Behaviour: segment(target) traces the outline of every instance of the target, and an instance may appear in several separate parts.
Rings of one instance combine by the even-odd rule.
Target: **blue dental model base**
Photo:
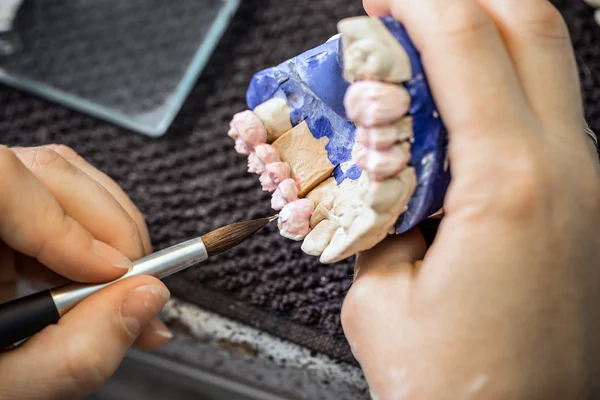
[[[305,120],[315,138],[327,137],[330,141],[326,147],[329,159],[336,167],[333,174],[338,184],[347,179],[357,180],[363,171],[355,164],[348,168],[342,168],[341,164],[350,161],[355,138],[355,125],[347,118],[344,107],[344,96],[350,84],[343,77],[342,39],[337,35],[322,45],[306,52],[275,67],[261,71],[254,76],[247,91],[247,103],[251,109],[272,98],[285,99],[291,110],[291,122],[293,127]],[[396,233],[402,233],[412,228],[441,208],[450,180],[450,173],[447,163],[447,131],[438,113],[424,73],[419,54],[402,25],[391,17],[383,17],[382,22],[403,47],[409,56],[412,69],[412,79],[404,84],[412,99],[409,115],[413,118],[413,142],[411,146],[411,164],[416,170],[418,185],[404,213],[396,223]]]

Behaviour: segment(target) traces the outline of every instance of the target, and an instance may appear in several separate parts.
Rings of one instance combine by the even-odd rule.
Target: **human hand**
[[[600,220],[600,170],[591,140],[584,133],[583,111],[575,60],[566,25],[557,10],[546,0],[364,0],[365,9],[372,15],[391,15],[404,23],[419,49],[433,93],[450,134],[449,154],[453,178],[444,206],[445,215],[433,245],[427,250],[422,235],[414,230],[403,236],[390,236],[378,246],[357,256],[357,276],[343,306],[342,323],[348,340],[367,377],[374,399],[578,399],[599,393],[600,321],[596,315],[600,300],[600,236],[596,233]]]
[[[67,280],[90,283],[107,282],[120,277],[132,267],[130,262],[152,252],[148,231],[143,216],[115,182],[89,164],[68,147],[52,145],[34,148],[9,148],[0,146],[0,272],[0,301],[9,300],[14,294],[16,277],[20,274],[35,281],[56,285]],[[168,328],[155,317],[170,296],[169,291],[159,280],[147,275],[125,279],[89,297],[60,319],[58,324],[48,327],[14,350],[0,354],[0,399],[69,399],[81,397],[99,386],[113,373],[132,344],[145,349],[152,349],[162,345],[171,337]]]

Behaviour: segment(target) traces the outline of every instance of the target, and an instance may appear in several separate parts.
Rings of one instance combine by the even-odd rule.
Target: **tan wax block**
[[[284,99],[274,98],[263,103],[256,107],[253,111],[258,118],[262,121],[267,131],[267,143],[271,143],[287,132],[292,129],[292,125],[290,121],[290,115],[291,111],[288,105]]]
[[[310,131],[306,122],[302,122],[279,138],[271,145],[279,151],[281,160],[289,164],[292,172],[299,185],[299,191],[298,196],[303,197],[312,189],[330,176],[335,167],[329,160],[325,147],[328,143],[328,138],[324,137],[317,140]]]
[[[357,80],[366,79],[373,79],[391,83],[400,83],[408,81],[412,78],[412,74],[410,60],[405,50],[389,31],[380,19],[366,16],[343,19],[338,24],[338,30],[342,36],[342,43],[344,55],[344,78],[352,83]]]

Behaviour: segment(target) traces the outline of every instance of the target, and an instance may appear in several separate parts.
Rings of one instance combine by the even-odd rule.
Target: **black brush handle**
[[[60,316],[50,291],[48,290],[18,299],[0,305],[0,350],[13,344],[30,337],[42,330],[47,326],[58,322]]]

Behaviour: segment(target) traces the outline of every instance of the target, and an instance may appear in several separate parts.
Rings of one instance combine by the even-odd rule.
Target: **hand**
[[[142,215],[116,183],[82,159],[72,150],[63,146],[9,149],[0,145],[0,301],[9,300],[14,293],[15,279],[19,273],[26,277],[55,285],[66,280],[94,283],[106,282],[122,276],[131,266],[131,262],[151,252],[149,234]],[[147,349],[153,349],[165,343],[170,336],[168,329],[155,316],[169,298],[169,291],[160,281],[152,277],[140,276],[123,280],[87,298],[61,319],[58,324],[48,327],[14,350],[0,354],[0,398],[21,399],[68,399],[81,397],[99,386],[113,373],[132,344]]]
[[[566,25],[557,10],[546,0],[364,0],[365,7],[371,15],[391,15],[404,23],[419,49],[435,97],[450,134],[449,157],[454,178],[445,201],[445,215],[433,245],[427,250],[421,234],[415,230],[403,236],[389,237],[377,247],[358,256],[356,280],[345,301],[341,317],[345,334],[368,379],[374,399],[582,399],[600,395],[600,322],[598,318],[600,270],[600,170],[591,140],[584,134],[584,121],[575,61]]]

